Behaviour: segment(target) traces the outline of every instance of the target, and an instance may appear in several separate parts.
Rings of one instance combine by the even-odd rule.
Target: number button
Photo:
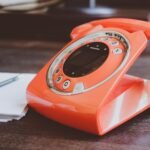
[[[124,51],[120,48],[115,48],[113,51],[114,54],[120,54]]]
[[[62,79],[62,76],[60,76],[56,79],[56,83],[60,83]]]
[[[119,44],[119,42],[117,41],[113,41],[109,43],[113,46],[118,46]]]
[[[63,84],[63,89],[67,89],[70,85],[70,80],[66,80]]]

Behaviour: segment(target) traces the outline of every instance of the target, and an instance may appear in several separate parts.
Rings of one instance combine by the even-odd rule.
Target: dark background
[[[48,10],[44,13],[28,14],[23,11],[9,11],[5,13],[0,13],[0,38],[34,39],[43,40],[54,40],[65,41],[69,40],[69,34],[72,28],[78,25],[92,20],[105,18],[116,17],[134,18],[138,19],[147,20],[149,19],[150,7],[150,1],[148,0],[111,0],[61,0],[59,4],[49,7]]]

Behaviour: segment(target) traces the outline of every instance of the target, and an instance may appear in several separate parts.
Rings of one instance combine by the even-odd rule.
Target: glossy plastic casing
[[[27,89],[27,99],[30,106],[38,112],[43,115],[58,122],[71,127],[95,134],[102,135],[132,118],[145,110],[150,108],[150,81],[136,77],[127,75],[125,74],[134,62],[139,56],[145,48],[147,44],[147,40],[150,36],[150,23],[131,19],[105,19],[91,22],[85,24],[77,27],[71,32],[72,41],[67,44],[59,53],[50,60],[30,83]],[[124,67],[119,70],[112,78],[103,84],[89,91],[88,92],[70,95],[64,95],[58,94],[51,90],[47,83],[46,77],[49,67],[60,52],[62,52],[65,48],[79,39],[90,34],[103,30],[112,31],[118,32],[122,34],[129,40],[131,48],[131,52],[127,62]],[[96,77],[91,75],[89,80],[92,80]],[[110,62],[110,69],[112,64]]]

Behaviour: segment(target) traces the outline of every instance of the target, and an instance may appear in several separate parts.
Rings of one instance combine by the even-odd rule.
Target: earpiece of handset
[[[91,33],[97,32],[98,31],[102,29],[103,27],[103,26],[99,24],[100,25],[93,26],[93,25],[89,23],[85,23],[87,24],[80,25],[74,28],[71,33],[70,35],[72,40],[73,39],[85,36]]]
[[[74,39],[81,35],[87,34],[86,33],[90,30],[91,30],[93,26],[91,25],[93,24],[87,23],[80,25],[74,28],[70,34],[71,39]]]

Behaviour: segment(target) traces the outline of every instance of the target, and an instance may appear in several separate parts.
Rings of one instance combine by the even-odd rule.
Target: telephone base
[[[132,76],[128,75],[125,75],[121,80],[117,87],[112,91],[108,98],[110,100],[104,106],[99,108],[97,112],[97,120],[99,128],[99,134],[102,135],[106,133],[116,127],[122,124],[145,110],[150,108],[150,80],[148,80]]]

